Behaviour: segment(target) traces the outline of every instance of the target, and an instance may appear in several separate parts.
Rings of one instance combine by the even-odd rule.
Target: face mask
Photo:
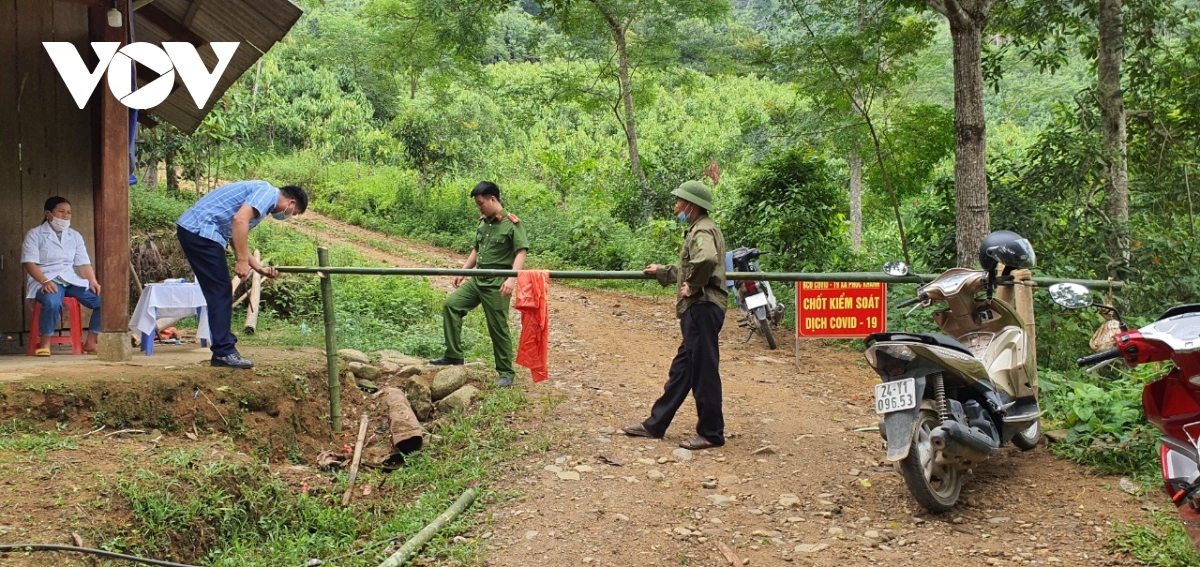
[[[685,206],[684,210],[676,215],[678,220],[685,225],[689,223],[691,216],[688,212],[691,206]]]
[[[64,231],[70,227],[70,220],[56,217],[52,217],[50,221],[51,226],[57,231],[60,232]]]
[[[292,208],[290,204],[283,212],[277,213],[273,213],[272,216],[275,220],[284,221],[289,220],[290,216],[286,211]]]

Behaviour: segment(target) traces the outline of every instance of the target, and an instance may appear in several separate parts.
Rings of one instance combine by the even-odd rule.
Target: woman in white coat
[[[55,195],[45,202],[43,223],[28,232],[23,243],[21,260],[27,273],[26,298],[38,301],[42,306],[38,326],[41,339],[36,352],[36,356],[50,356],[50,337],[55,332],[61,316],[63,299],[68,296],[77,299],[81,305],[92,310],[89,329],[83,348],[85,353],[95,354],[100,326],[100,287],[80,233],[70,228],[71,206],[67,199]]]

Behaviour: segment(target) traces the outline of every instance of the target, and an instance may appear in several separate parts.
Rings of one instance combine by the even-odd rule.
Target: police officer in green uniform
[[[511,386],[514,376],[512,343],[507,320],[511,297],[516,288],[517,277],[470,277],[457,276],[454,280],[455,291],[447,298],[443,311],[443,325],[446,349],[443,357],[429,361],[434,365],[460,365],[464,363],[461,336],[462,320],[470,310],[482,304],[488,330],[493,346],[494,360],[501,388]],[[482,215],[476,231],[474,246],[462,268],[470,269],[522,270],[529,245],[524,226],[516,216],[505,212],[499,200],[500,194],[498,186],[490,181],[482,181],[476,185],[470,194]]]
[[[724,321],[727,302],[726,280],[724,267],[725,243],[720,229],[708,215],[712,199],[712,190],[699,181],[687,181],[672,193],[676,198],[674,213],[686,227],[679,265],[648,265],[643,272],[655,276],[660,285],[678,285],[677,313],[682,333],[682,342],[670,367],[663,395],[654,403],[648,420],[622,429],[629,436],[662,438],[689,392],[694,397],[698,416],[696,435],[680,443],[681,447],[694,450],[721,446],[725,444],[721,382],[719,372],[719,350],[718,337]]]

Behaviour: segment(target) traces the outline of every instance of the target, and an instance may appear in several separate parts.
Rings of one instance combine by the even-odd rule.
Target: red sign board
[[[872,333],[886,331],[886,284],[880,283],[846,282],[798,282],[796,289],[796,326],[798,338],[863,338]]]

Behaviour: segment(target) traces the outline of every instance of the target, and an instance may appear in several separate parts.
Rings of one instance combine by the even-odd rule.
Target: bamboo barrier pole
[[[324,323],[328,378],[331,428],[335,431],[341,431],[341,388],[336,348],[336,327],[332,283],[330,274],[317,272],[320,278],[320,283]],[[318,262],[320,266],[329,266],[329,261],[328,247],[318,247]]]
[[[377,567],[401,567],[411,560],[428,541],[432,539],[445,525],[459,516],[469,507],[476,497],[476,490],[472,488],[466,490],[455,502],[455,503],[409,540],[395,553]]]
[[[726,278],[732,280],[757,280],[803,282],[867,282],[920,284],[933,280],[939,274],[924,274],[901,276],[892,276],[878,272],[810,273],[779,272],[726,272]],[[445,276],[510,277],[519,274],[514,270],[443,268],[409,268],[277,266],[279,273],[314,273],[348,275],[424,276],[428,277]],[[550,270],[551,279],[653,279],[653,276],[637,271],[576,271]],[[1109,287],[1110,281],[1103,280],[1039,277],[1034,281],[1034,285],[1044,287],[1057,283],[1076,283],[1091,287]],[[1124,282],[1114,281],[1111,286],[1117,290],[1125,287]],[[1013,282],[1002,282],[1002,285],[1009,285]]]

